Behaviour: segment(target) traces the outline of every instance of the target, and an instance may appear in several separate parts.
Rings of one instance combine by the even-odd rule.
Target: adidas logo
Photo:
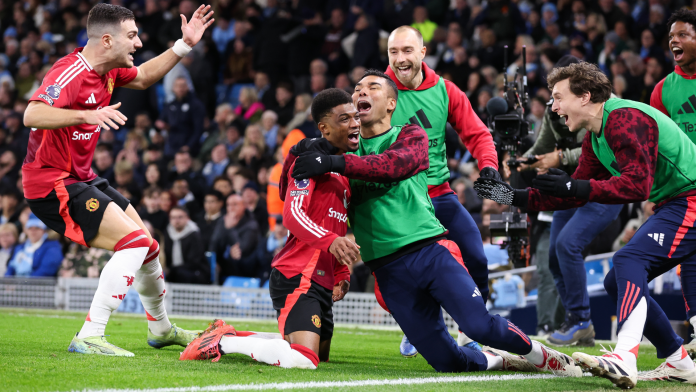
[[[476,296],[480,297],[482,296],[478,288],[479,287],[476,287],[472,295],[472,297],[478,297]]]
[[[321,159],[322,158],[318,157],[315,159],[320,163],[321,163]]]
[[[569,191],[571,188],[571,183],[570,181],[566,183],[566,185]]]
[[[97,102],[95,98],[93,93],[91,93],[90,97],[84,102],[87,104],[96,104]]]
[[[689,114],[694,113],[694,108],[696,108],[696,95],[693,95],[688,98],[688,101],[683,103],[681,107],[677,113],[680,114],[688,113]]]
[[[664,233],[649,233],[648,236],[658,242],[661,247],[663,245]]]

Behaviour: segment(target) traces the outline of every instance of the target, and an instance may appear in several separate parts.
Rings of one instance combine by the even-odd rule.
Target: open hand
[[[121,106],[121,102],[96,110],[91,110],[85,111],[85,123],[93,125],[98,125],[103,129],[107,130],[120,128],[117,124],[124,125],[128,118],[117,110]]]
[[[337,237],[333,242],[329,248],[329,252],[334,255],[340,264],[345,265],[350,265],[358,259],[360,246],[345,237]]]
[[[211,18],[214,12],[214,11],[207,12],[211,9],[211,5],[201,5],[193,14],[189,22],[183,14],[179,14],[182,20],[181,30],[183,35],[182,40],[190,47],[195,46],[200,40],[205,30],[215,21]]]

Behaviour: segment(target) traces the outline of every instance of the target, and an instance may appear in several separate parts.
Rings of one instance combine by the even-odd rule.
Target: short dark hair
[[[104,28],[109,27],[120,26],[121,23],[127,20],[135,20],[135,17],[132,11],[122,6],[101,3],[95,5],[90,11],[88,16],[86,29],[87,31],[88,38],[100,38]]]
[[[569,90],[578,97],[587,92],[590,92],[590,101],[594,103],[602,103],[606,101],[611,97],[612,89],[612,85],[607,77],[596,65],[586,62],[581,62],[568,65],[564,67],[554,68],[548,76],[547,80],[549,89],[552,90],[555,84],[569,78]]]
[[[311,107],[311,113],[316,125],[326,116],[330,113],[333,108],[339,105],[348,104],[348,103],[352,104],[353,102],[351,95],[344,90],[336,88],[330,88],[319,92],[312,102]]]
[[[224,202],[224,198],[225,199],[223,195],[220,191],[214,190],[210,190],[204,195],[207,196],[213,196],[217,198],[218,200],[219,201]]]
[[[145,189],[143,196],[146,198],[151,198],[156,194],[161,194],[162,192],[162,190],[158,187],[153,185]]]
[[[689,10],[685,8],[682,8],[673,13],[668,20],[667,25],[669,29],[673,23],[679,21],[690,24],[696,29],[696,11]]]
[[[227,177],[223,175],[220,175],[214,178],[212,183],[213,185],[219,181],[224,181],[230,184],[233,182]]]
[[[398,101],[398,88],[395,82],[387,75],[383,72],[376,69],[369,69],[364,72],[362,79],[369,76],[376,76],[385,79],[387,83],[391,90],[390,97],[391,97]]]
[[[170,215],[172,211],[179,210],[183,212],[188,216],[186,217],[190,217],[190,215],[188,210],[186,207],[178,205],[174,205],[169,211],[169,213]]]

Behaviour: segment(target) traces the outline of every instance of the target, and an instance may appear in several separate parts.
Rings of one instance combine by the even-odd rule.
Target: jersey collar
[[[73,53],[74,54],[84,62],[88,70],[92,72],[93,68],[89,62],[87,60],[81,53],[84,48],[85,47],[79,47],[75,49]]]
[[[696,74],[695,74],[691,76],[687,75],[681,68],[679,65],[675,66],[675,70],[674,72],[686,79],[696,79]]]
[[[424,79],[420,86],[419,86],[413,91],[425,90],[432,87],[436,85],[439,80],[439,76],[433,70],[429,68],[425,62],[421,62],[422,66],[422,72],[424,72]],[[404,86],[398,79],[393,71],[390,66],[386,70],[385,74],[389,76],[396,84],[399,90],[411,90]]]

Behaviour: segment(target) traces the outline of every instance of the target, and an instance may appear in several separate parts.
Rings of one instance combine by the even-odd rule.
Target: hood
[[[415,89],[415,91],[425,90],[435,86],[438,82],[440,78],[433,70],[429,68],[425,62],[422,62],[422,72],[424,72],[424,79],[420,86]],[[405,87],[397,78],[390,66],[389,65],[385,73],[395,82],[399,90],[409,90],[409,88]]]

